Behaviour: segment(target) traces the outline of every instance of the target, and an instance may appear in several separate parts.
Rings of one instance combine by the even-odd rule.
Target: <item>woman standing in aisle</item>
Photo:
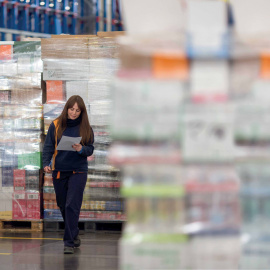
[[[64,254],[74,254],[74,247],[79,247],[81,242],[79,236],[79,230],[78,226],[79,216],[83,198],[83,194],[87,179],[88,166],[87,157],[92,155],[94,150],[94,134],[89,122],[86,107],[82,98],[76,94],[68,99],[60,116],[53,121],[50,126],[45,141],[43,152],[43,168],[46,173],[52,172],[53,182],[56,195],[57,204],[60,209],[65,224],[64,241]],[[81,143],[72,145],[73,150],[68,151],[64,150],[56,150],[57,146],[62,136],[77,137],[82,137]]]

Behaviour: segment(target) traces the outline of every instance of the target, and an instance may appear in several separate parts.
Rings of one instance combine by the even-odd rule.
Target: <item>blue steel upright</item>
[[[7,4],[6,2],[8,1],[1,1],[0,12],[0,27],[3,28],[7,28]],[[1,33],[1,40],[5,40],[6,38],[5,39],[6,34],[5,33]]]

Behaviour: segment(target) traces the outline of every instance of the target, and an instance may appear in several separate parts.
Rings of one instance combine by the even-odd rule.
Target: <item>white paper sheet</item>
[[[75,151],[77,151],[71,147],[73,146],[71,145],[78,144],[79,144],[81,140],[82,137],[74,137],[62,136],[62,137],[56,149],[57,150],[58,150]]]

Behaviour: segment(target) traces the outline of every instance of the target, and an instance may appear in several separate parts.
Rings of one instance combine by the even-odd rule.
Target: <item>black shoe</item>
[[[74,254],[74,248],[70,246],[65,246],[64,249],[64,254]]]
[[[74,240],[74,247],[78,248],[78,246],[79,248],[81,244],[81,240],[79,236],[80,235],[77,235]]]

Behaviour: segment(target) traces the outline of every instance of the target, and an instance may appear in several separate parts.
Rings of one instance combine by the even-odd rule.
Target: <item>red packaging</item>
[[[40,219],[40,193],[27,193],[27,219]]]
[[[14,168],[13,173],[14,190],[15,191],[25,191],[25,170],[15,169]]]
[[[20,220],[21,219],[25,219],[26,217],[26,195],[24,191],[18,191],[13,193],[12,210],[12,218]]]

